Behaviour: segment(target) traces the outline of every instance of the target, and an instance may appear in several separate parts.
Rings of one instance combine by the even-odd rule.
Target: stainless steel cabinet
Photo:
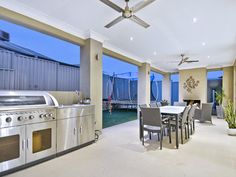
[[[57,123],[57,152],[61,152],[63,151],[74,147],[77,146],[78,142],[77,133],[77,123],[76,123],[78,118],[71,118],[69,119],[58,120]]]
[[[94,140],[95,138],[94,125],[95,127],[95,120],[94,115],[88,115],[90,116],[86,116],[80,117],[78,122],[77,123],[79,131],[78,132],[78,141],[79,145],[81,145],[89,142]]]
[[[25,164],[25,140],[24,142],[25,136],[25,127],[23,126],[17,126],[19,127],[9,128],[4,128],[0,129],[0,172],[2,172],[21,165]]]
[[[94,114],[95,106],[93,105],[73,105],[69,106],[63,106],[58,108],[57,111],[57,152],[61,152],[72,148],[89,142],[94,141],[95,137],[95,119]]]

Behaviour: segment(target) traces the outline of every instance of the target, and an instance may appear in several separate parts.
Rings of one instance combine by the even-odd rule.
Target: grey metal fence
[[[23,55],[3,49],[0,49],[0,89],[7,90],[49,90],[49,91],[53,90],[68,91],[79,90],[79,67],[67,65],[64,65],[58,62],[42,59],[37,58]]]

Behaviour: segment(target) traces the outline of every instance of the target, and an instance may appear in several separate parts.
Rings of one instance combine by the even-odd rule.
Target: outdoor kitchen
[[[83,100],[80,92],[56,92],[34,91],[0,91],[0,175],[7,174],[36,164],[56,157],[88,145],[95,141],[95,116],[94,114],[95,106],[90,104],[90,99],[85,99]]]

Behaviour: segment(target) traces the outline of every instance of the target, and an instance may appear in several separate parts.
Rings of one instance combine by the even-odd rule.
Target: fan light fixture
[[[102,2],[113,9],[122,14],[104,27],[109,28],[113,26],[121,21],[125,19],[129,19],[134,22],[143,27],[146,28],[150,27],[150,25],[138,17],[133,13],[135,13],[142,9],[148,5],[155,1],[156,0],[144,0],[140,2],[134,6],[130,8],[129,5],[129,0],[125,0],[126,4],[125,8],[123,9],[119,6],[109,0],[99,0]]]

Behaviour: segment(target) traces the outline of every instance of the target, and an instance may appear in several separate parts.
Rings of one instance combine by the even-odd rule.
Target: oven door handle
[[[29,143],[30,139],[28,138],[27,137],[26,144],[27,149],[29,149]]]
[[[26,139],[22,140],[22,149],[24,152],[25,148],[26,140],[24,140]]]
[[[73,133],[74,131],[74,135],[76,135],[76,129],[75,127]]]

